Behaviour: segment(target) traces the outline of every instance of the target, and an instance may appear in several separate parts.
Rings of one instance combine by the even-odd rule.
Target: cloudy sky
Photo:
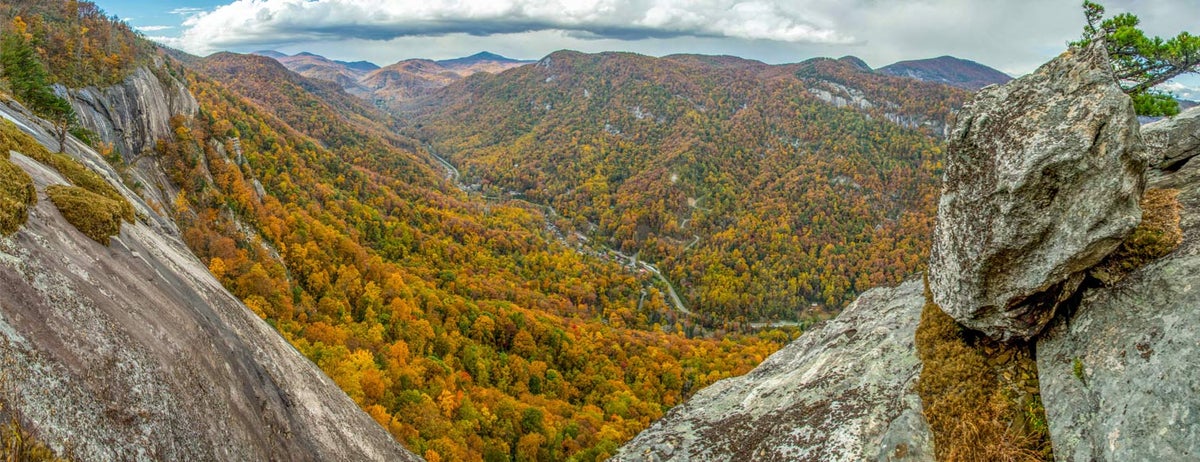
[[[441,59],[464,56],[485,50],[520,59],[536,59],[561,48],[589,52],[620,50],[659,56],[674,53],[730,54],[772,63],[794,62],[817,56],[858,55],[875,68],[900,60],[950,55],[977,61],[1014,75],[1024,74],[1063,50],[1067,41],[1078,37],[1084,20],[1077,0],[435,0],[96,0],[99,6],[159,41],[201,56],[220,50],[243,52],[272,49],[290,53],[308,51],[343,60],[367,60],[383,65],[414,57]],[[1200,33],[1200,0],[1110,0],[1103,2],[1111,12],[1133,11],[1143,19],[1143,26],[1150,34],[1171,35],[1183,30]],[[1172,89],[1183,97],[1200,100],[1200,77],[1181,78]]]

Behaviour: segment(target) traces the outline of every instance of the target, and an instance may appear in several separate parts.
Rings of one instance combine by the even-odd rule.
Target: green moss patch
[[[0,150],[2,150],[6,159],[10,150],[16,151],[36,159],[45,158],[51,154],[44,146],[35,139],[24,132],[11,121],[4,118],[0,118]]]
[[[52,153],[35,139],[21,130],[13,123],[6,119],[0,119],[0,147],[6,158],[10,150],[19,152],[42,163],[53,167],[73,184],[118,203],[121,209],[121,216],[125,221],[133,222],[135,212],[133,207],[118,190],[97,173],[87,168],[74,159],[64,154],[58,153]]]
[[[1136,269],[1168,254],[1174,250],[1181,244],[1183,235],[1180,226],[1180,205],[1178,201],[1179,190],[1174,189],[1150,189],[1145,192],[1141,204],[1143,214],[1141,223],[1114,252],[1092,270],[1091,275],[1106,285],[1114,284]]]
[[[923,368],[917,387],[934,440],[935,455],[939,461],[1032,461],[1053,460],[1048,431],[1038,389],[1036,363],[1030,346],[1002,344],[966,330],[934,303],[926,283],[926,302],[916,334],[916,346]]]
[[[7,160],[7,151],[4,151],[4,157],[0,159],[0,235],[9,235],[19,229],[26,221],[28,217],[28,208],[36,203],[37,197],[33,182],[29,175],[20,168]]]
[[[51,185],[46,191],[51,200],[69,222],[86,235],[101,244],[108,245],[110,237],[119,233],[123,215],[122,205],[118,202],[80,187],[56,185]]]

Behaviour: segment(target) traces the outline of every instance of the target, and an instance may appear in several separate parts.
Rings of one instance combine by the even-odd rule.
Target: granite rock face
[[[1029,339],[1042,330],[1063,298],[1076,291],[1086,271],[1111,252],[1141,220],[1139,201],[1143,191],[1146,158],[1131,100],[1114,81],[1101,41],[1090,47],[1070,50],[1029,75],[1004,85],[986,88],[962,109],[950,138],[947,165],[930,262],[930,282],[935,301],[961,324],[1000,340]]]
[[[1200,370],[1196,366],[1200,351],[1200,290],[1200,184],[1200,166],[1193,161],[1175,173],[1163,177],[1151,186],[1180,189],[1181,221],[1185,241],[1173,253],[1138,270],[1113,287],[1087,290],[1073,314],[1057,320],[1043,333],[1037,343],[1039,378],[1056,459],[1070,461],[1195,460],[1200,457]]]
[[[120,182],[96,152],[73,140],[65,152],[106,177],[133,203],[141,217],[136,224],[126,224],[108,247],[86,237],[65,220],[45,194],[46,186],[67,183],[55,170],[17,152],[10,159],[33,177],[40,198],[25,225],[12,235],[0,237],[0,418],[18,415],[26,427],[60,452],[68,447],[79,460],[420,460],[400,445],[314,365],[220,285],[178,237],[168,217],[162,217]],[[42,125],[15,106],[0,105],[0,114],[54,150],[58,147]]]
[[[931,437],[914,387],[921,368],[915,352],[914,336],[924,302],[922,282],[913,280],[897,287],[869,290],[833,320],[809,331],[744,376],[722,380],[702,390],[685,403],[679,405],[621,449],[614,461],[661,461],[906,460],[933,460]]]
[[[174,136],[169,121],[174,114],[190,117],[198,111],[198,104],[185,85],[160,68],[156,72],[147,67],[140,67],[121,84],[101,89],[92,87],[69,92],[71,102],[80,120],[81,125],[97,134],[103,142],[110,143],[129,161],[147,149],[152,149],[157,140]]]
[[[1200,105],[1187,110],[1173,117],[1164,119],[1145,125],[1141,131],[1144,140],[1149,151],[1153,154],[1152,162],[1155,167],[1162,168],[1169,168],[1175,166],[1183,161],[1200,154]]]

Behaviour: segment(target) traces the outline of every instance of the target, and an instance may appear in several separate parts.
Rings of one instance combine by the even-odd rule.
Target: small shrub
[[[1002,376],[990,360],[1000,357],[1016,358],[1009,361],[1033,361],[1019,346],[995,344],[984,346],[986,339],[974,338],[933,301],[926,285],[926,302],[916,334],[916,346],[923,368],[916,387],[924,407],[923,412],[933,434],[935,454],[939,461],[1030,461],[1053,460],[1043,412],[1037,394],[1024,392],[1029,383],[1003,383]]]
[[[33,182],[29,175],[21,169],[7,160],[7,150],[3,158],[0,158],[0,235],[8,235],[18,230],[28,219],[28,207],[36,203],[37,197]]]
[[[1092,276],[1110,286],[1136,269],[1168,254],[1179,246],[1182,241],[1182,232],[1180,228],[1180,205],[1178,201],[1179,190],[1174,189],[1151,189],[1146,191],[1141,201],[1142,221],[1117,249],[1091,271]]]
[[[1073,372],[1077,379],[1081,381],[1081,382],[1085,382],[1085,370],[1084,365],[1080,357],[1076,357],[1073,361]]]
[[[51,185],[46,191],[51,200],[71,224],[90,238],[104,245],[108,245],[110,237],[119,234],[123,211],[120,203],[80,187],[56,185]]]

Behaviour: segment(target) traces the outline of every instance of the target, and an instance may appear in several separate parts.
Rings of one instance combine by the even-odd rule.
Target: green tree
[[[52,122],[54,125],[61,152],[68,132],[77,122],[77,117],[68,101],[54,93],[50,85],[47,71],[25,31],[26,25],[19,15],[12,22],[11,27],[0,36],[0,64],[3,68],[3,75],[8,81],[14,97],[38,115]]]
[[[1148,37],[1138,27],[1141,19],[1130,13],[1124,13],[1105,19],[1105,7],[1095,2],[1084,0],[1083,7],[1087,22],[1081,39],[1070,44],[1074,46],[1086,46],[1096,39],[1104,39],[1115,74],[1123,89],[1134,98],[1135,106],[1139,114],[1152,116],[1173,115],[1179,112],[1178,104],[1170,94],[1154,90],[1154,87],[1182,74],[1200,72],[1200,38],[1185,31],[1172,38]]]

